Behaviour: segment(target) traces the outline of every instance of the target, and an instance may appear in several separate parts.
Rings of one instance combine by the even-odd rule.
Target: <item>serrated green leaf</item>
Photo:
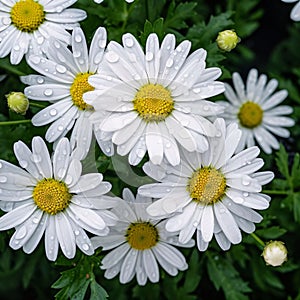
[[[92,280],[90,284],[91,293],[90,300],[95,300],[93,299],[102,300],[106,300],[109,296],[103,287],[100,285],[94,280]]]
[[[285,178],[289,178],[290,177],[289,173],[288,160],[288,155],[286,151],[286,150],[282,144],[281,143],[279,150],[276,154],[276,163],[278,168],[281,173]]]
[[[208,259],[207,264],[207,268],[210,279],[218,291],[221,287],[223,291],[227,300],[244,300],[248,299],[248,296],[244,294],[251,291],[247,283],[243,281],[240,275],[229,261],[219,256],[213,257],[211,253],[207,254]]]
[[[57,289],[63,288],[64,287],[72,283],[75,277],[76,271],[73,269],[69,270],[68,270],[61,272],[61,276],[57,281],[53,283],[51,287]]]

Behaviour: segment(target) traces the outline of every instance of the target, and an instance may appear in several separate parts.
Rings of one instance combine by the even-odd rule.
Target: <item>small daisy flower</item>
[[[111,188],[111,184],[102,180],[103,176],[99,173],[92,173],[81,175],[82,166],[79,160],[73,158],[68,138],[64,138],[58,143],[51,160],[46,144],[41,137],[34,137],[32,141],[32,151],[21,141],[14,143],[14,151],[21,168],[0,159],[0,208],[7,212],[0,220],[0,230],[16,229],[10,240],[10,247],[17,249],[23,247],[24,253],[32,253],[37,246],[45,232],[45,247],[47,258],[52,261],[56,260],[59,247],[67,258],[74,258],[76,251],[76,244],[86,255],[92,255],[94,251],[89,238],[85,230],[96,235],[107,235],[109,231],[108,226],[114,225],[117,219],[115,215],[108,210],[115,205],[116,199],[105,195]]]
[[[0,2],[0,58],[7,56],[10,52],[10,62],[17,65],[22,59],[25,54],[34,53],[36,54],[45,52],[45,42],[50,36],[67,44],[70,44],[71,38],[70,33],[66,31],[80,25],[78,23],[86,18],[86,12],[82,10],[68,7],[75,3],[78,0],[72,0],[68,1],[64,0],[6,0]]]
[[[41,126],[52,123],[46,133],[46,140],[53,143],[63,137],[73,128],[70,140],[72,148],[77,148],[80,160],[85,157],[89,150],[93,133],[93,124],[88,120],[93,111],[93,107],[84,102],[82,96],[86,91],[90,91],[94,89],[88,82],[88,78],[96,72],[101,61],[106,44],[106,30],[101,27],[97,29],[92,41],[89,52],[87,46],[85,37],[83,31],[79,28],[75,28],[72,33],[72,52],[61,43],[52,39],[49,47],[48,58],[37,56],[30,56],[28,62],[31,67],[42,75],[30,75],[21,77],[22,81],[30,86],[25,88],[24,93],[29,99],[43,101],[48,101],[52,104],[39,112],[32,118],[32,123],[36,126]]]
[[[109,279],[113,278],[120,273],[119,278],[121,283],[126,283],[132,280],[135,275],[139,285],[145,285],[148,279],[152,282],[159,282],[159,269],[158,264],[170,275],[175,276],[178,274],[178,270],[182,271],[188,268],[185,258],[173,245],[184,247],[193,247],[194,241],[184,245],[178,242],[178,236],[174,233],[170,233],[165,230],[165,222],[161,220],[153,220],[146,212],[146,207],[152,202],[150,198],[137,195],[136,200],[129,189],[123,189],[123,195],[124,201],[120,199],[119,204],[111,210],[119,217],[119,222],[113,227],[109,236],[103,237],[95,237],[91,238],[94,248],[102,247],[104,251],[114,249],[102,259],[102,269],[106,270],[104,276]]]
[[[298,0],[282,0],[283,2],[288,3],[299,2],[297,3],[296,3],[292,10],[290,14],[290,18],[294,21],[300,21],[300,1]]]
[[[263,74],[258,77],[258,71],[255,69],[251,69],[248,75],[247,82],[245,87],[241,77],[238,73],[233,73],[232,79],[236,93],[230,85],[225,83],[225,95],[229,102],[219,101],[225,108],[224,113],[220,116],[225,119],[226,123],[234,122],[238,122],[239,127],[242,131],[242,136],[239,144],[236,150],[238,152],[243,149],[255,145],[255,141],[265,153],[270,154],[274,148],[279,149],[279,143],[273,134],[285,138],[289,137],[290,133],[285,127],[289,127],[294,125],[294,120],[284,115],[292,114],[293,109],[289,106],[283,105],[277,106],[289,95],[285,89],[274,93],[279,81],[272,79],[267,84],[267,76]]]
[[[179,232],[179,242],[184,243],[189,242],[193,235],[197,230],[197,243],[199,251],[205,251],[214,235],[222,250],[228,250],[232,244],[239,244],[242,239],[241,230],[251,234],[255,229],[254,223],[260,222],[263,218],[253,209],[265,209],[269,206],[270,196],[260,193],[263,185],[272,180],[273,172],[256,172],[264,163],[262,159],[258,158],[259,148],[255,146],[233,155],[239,141],[241,133],[236,124],[231,124],[226,128],[224,120],[219,118],[214,122],[219,131],[217,137],[209,139],[209,150],[203,154],[196,152],[192,153],[182,149],[182,163],[175,167],[165,162],[158,166],[149,162],[144,165],[145,173],[159,182],[142,186],[137,190],[141,195],[154,197],[159,199],[155,201],[147,208],[147,212],[153,217],[167,217],[166,229],[171,232]]]
[[[117,147],[118,154],[122,156],[129,154],[128,160],[131,165],[137,165],[148,151],[150,159],[154,164],[159,164],[164,156],[173,165],[180,163],[179,144],[189,151],[197,150],[202,152],[208,149],[207,136],[215,136],[216,130],[207,117],[216,116],[224,110],[221,106],[204,99],[224,92],[224,84],[215,80],[221,75],[221,70],[217,68],[205,68],[206,50],[198,49],[188,57],[191,45],[190,41],[185,40],[175,48],[175,36],[171,34],[166,35],[160,47],[157,34],[150,34],[146,42],[145,54],[135,37],[128,33],[123,36],[123,46],[113,41],[108,44],[100,73],[90,77],[89,82],[96,90],[84,94],[84,100],[95,108],[95,112],[90,119],[103,134],[102,141],[107,142],[110,138]],[[112,151],[108,148],[107,155],[112,155]]]

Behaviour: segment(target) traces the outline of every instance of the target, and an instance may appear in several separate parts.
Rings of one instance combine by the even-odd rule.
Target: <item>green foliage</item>
[[[248,283],[244,281],[239,273],[234,267],[232,263],[227,259],[223,257],[212,253],[208,252],[206,253],[207,259],[207,268],[208,274],[216,289],[219,290],[221,287],[223,291],[227,300],[242,300],[249,299],[246,293],[252,292],[250,291],[252,290],[248,287]]]
[[[69,266],[72,268],[61,272],[61,277],[57,281],[53,283],[52,288],[61,290],[55,295],[55,299],[60,300],[72,299],[81,300],[86,299],[86,294],[90,285],[90,300],[96,299],[103,300],[107,299],[108,295],[102,286],[97,283],[94,273],[94,267],[99,267],[100,263],[99,259],[93,256],[89,257],[82,255],[78,257],[71,261],[61,258],[61,260],[56,263],[58,265]]]

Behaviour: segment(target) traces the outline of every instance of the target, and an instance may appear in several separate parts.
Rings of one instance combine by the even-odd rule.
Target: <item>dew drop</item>
[[[17,246],[19,243],[19,241],[15,240],[14,242]]]
[[[245,201],[244,200],[242,197],[235,197],[234,200],[236,203],[241,204]]]
[[[57,11],[55,12],[61,13],[63,11],[63,7],[61,6],[57,6],[55,10]]]
[[[8,17],[4,17],[2,20],[3,25],[7,25],[11,24],[11,19]]]
[[[16,232],[15,238],[17,239],[21,239],[25,237],[27,232],[25,225],[24,227],[23,225],[17,233]]]
[[[249,195],[249,193],[247,192],[243,192],[243,196],[246,197],[250,196]]]
[[[36,40],[39,45],[43,44],[44,40],[44,37],[43,36],[39,36]]]
[[[20,46],[18,45],[16,45],[12,48],[16,51],[19,51],[20,50]]]
[[[31,157],[31,159],[34,163],[38,163],[42,161],[42,157],[41,156],[37,154],[33,154]]]
[[[77,237],[80,233],[79,230],[75,230],[74,233]]]
[[[171,147],[171,143],[169,142],[168,141],[165,145],[166,148],[170,148]]]
[[[54,240],[54,236],[50,236],[50,240]]]
[[[27,168],[28,164],[29,163],[25,160],[21,160],[20,159],[19,164],[22,168]]]
[[[151,61],[153,59],[154,55],[152,52],[147,52],[145,56],[146,60],[147,61]]]
[[[94,58],[93,60],[96,65],[97,65],[101,62],[102,58],[102,53],[97,53]]]
[[[65,126],[60,125],[57,127],[58,131],[63,131],[64,127]]]
[[[143,158],[144,157],[144,153],[143,149],[138,149],[136,150],[136,154],[139,158]]]
[[[110,51],[106,53],[106,58],[108,62],[113,63],[117,62],[119,59],[119,55],[113,51]]]
[[[82,245],[82,249],[86,251],[89,250],[89,245],[85,243],[85,244]]]
[[[41,58],[37,56],[33,56],[35,57],[31,57],[30,59],[32,63],[36,64],[40,64],[41,60]]]
[[[51,89],[47,89],[44,91],[44,95],[47,96],[51,96],[53,94],[53,90]]]
[[[44,83],[44,78],[40,77],[37,78],[37,83],[41,84]]]
[[[225,209],[222,208],[218,211],[222,214],[226,213],[225,212]]]
[[[1,177],[0,175],[0,183],[4,183],[7,182],[7,177],[2,175]]]
[[[56,68],[57,72],[61,73],[62,74],[66,72],[67,70],[65,66],[61,65],[57,65]]]
[[[49,113],[52,117],[53,116],[57,115],[57,110],[55,109],[51,109]]]
[[[81,35],[75,35],[75,41],[79,43],[83,40],[82,39]]]
[[[67,185],[71,184],[73,180],[73,177],[72,176],[68,174],[65,179],[66,180],[64,180]]]
[[[32,221],[34,224],[38,224],[39,223],[39,219],[37,218],[33,218]]]
[[[171,68],[174,62],[174,60],[170,58],[166,61],[166,67],[170,68],[170,66]]]
[[[62,168],[60,168],[57,172],[57,176],[60,178],[62,178],[64,175],[66,171],[66,169]]]
[[[125,45],[128,47],[132,47],[134,43],[133,39],[131,37],[127,37],[125,40]]]
[[[193,225],[195,227],[197,227],[199,223],[198,222],[194,222]]]
[[[246,177],[243,177],[242,180],[242,184],[246,186],[250,184],[250,180]]]

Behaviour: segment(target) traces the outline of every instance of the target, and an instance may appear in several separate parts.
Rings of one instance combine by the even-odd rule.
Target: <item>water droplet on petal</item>
[[[78,231],[80,230],[75,230],[74,233],[77,237],[78,236],[80,232]]]
[[[7,25],[11,24],[11,19],[8,17],[4,17],[2,20],[3,25]]]
[[[38,77],[37,80],[38,83],[40,84],[44,83],[44,78],[42,77]]]
[[[71,184],[73,180],[73,177],[72,176],[68,174],[65,179],[66,180],[64,180],[67,185]]]
[[[42,157],[41,156],[37,154],[33,154],[31,157],[31,159],[34,163],[38,163],[42,161]]]
[[[81,35],[75,35],[75,41],[79,43],[83,40],[82,39]]]
[[[57,110],[55,109],[51,109],[49,113],[52,117],[53,116],[57,115]]]
[[[20,50],[20,46],[18,45],[16,45],[12,48],[16,51],[19,51]]]
[[[146,59],[146,61],[151,61],[153,59],[154,55],[152,52],[147,52],[145,57]]]
[[[25,160],[21,160],[20,159],[19,164],[22,168],[27,168],[28,164],[29,163]]]
[[[44,94],[46,96],[51,96],[53,94],[53,90],[51,89],[45,89]]]
[[[54,240],[54,236],[50,236],[50,240]]]
[[[27,232],[27,230],[25,226],[22,226],[18,231],[15,236],[16,239],[21,239],[25,237]]]
[[[174,60],[170,58],[166,61],[166,67],[168,67],[169,68],[170,66],[171,68],[174,62]]]
[[[243,177],[242,180],[242,184],[246,186],[250,184],[250,179],[246,177]]]
[[[125,40],[125,45],[128,47],[132,47],[134,43],[133,39],[131,37],[127,37]]]
[[[138,149],[136,150],[136,154],[139,158],[143,158],[144,157],[144,153],[143,149]]]
[[[113,63],[117,62],[119,59],[119,55],[113,51],[110,51],[106,53],[106,58],[108,62]]]
[[[200,93],[201,89],[199,88],[194,88],[193,91],[195,93]]]
[[[249,195],[249,193],[247,192],[243,192],[243,196],[246,197],[250,196]]]
[[[7,182],[7,177],[3,175],[1,175],[0,178],[0,183],[4,183]]]
[[[63,131],[64,127],[65,126],[60,125],[57,127],[58,131]]]
[[[245,200],[241,197],[235,197],[234,200],[236,203],[242,204],[244,201]]]
[[[57,6],[55,10],[57,11],[55,12],[61,13],[63,11],[63,7],[61,6]]]
[[[34,224],[38,224],[39,223],[39,219],[37,218],[33,218],[32,221]]]
[[[89,250],[89,245],[87,244],[83,244],[82,247],[82,249],[86,251]]]
[[[198,222],[194,222],[193,225],[195,227],[197,227],[199,223]]]
[[[62,74],[66,72],[67,70],[65,66],[61,65],[57,65],[56,68],[57,72],[61,73]]]
[[[37,56],[33,56],[35,57],[31,57],[30,59],[32,63],[36,64],[40,64],[41,60],[41,58]]]

